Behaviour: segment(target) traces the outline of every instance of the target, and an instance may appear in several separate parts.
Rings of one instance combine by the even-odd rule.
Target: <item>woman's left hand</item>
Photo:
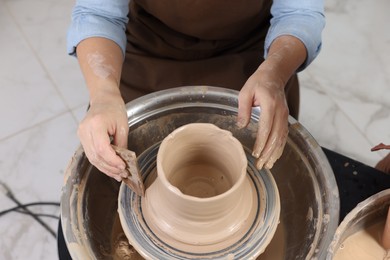
[[[276,160],[282,155],[288,134],[288,118],[289,112],[284,91],[285,83],[280,79],[275,71],[264,62],[259,68],[247,81],[240,92],[239,96],[238,127],[244,127],[249,123],[252,107],[261,107],[260,118],[257,134],[256,141],[254,145],[252,155],[257,159],[256,166],[259,170],[264,167],[268,169],[272,168]]]
[[[293,36],[283,35],[274,40],[269,49],[268,56],[265,60],[247,81],[241,90],[239,96],[238,120],[237,123],[239,127],[244,127],[249,123],[252,107],[260,107],[261,112],[257,135],[253,150],[253,156],[257,159],[256,166],[259,170],[264,167],[268,169],[272,168],[275,162],[282,155],[288,134],[288,118],[289,112],[285,95],[285,86],[289,79],[304,62],[306,58],[306,48],[302,42]]]

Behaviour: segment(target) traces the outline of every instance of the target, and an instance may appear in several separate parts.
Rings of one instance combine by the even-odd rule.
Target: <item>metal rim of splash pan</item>
[[[281,201],[281,222],[286,230],[284,237],[284,255],[286,259],[323,259],[338,225],[339,211],[339,195],[334,175],[327,159],[321,148],[307,130],[293,118],[289,116],[289,136],[282,156],[271,170],[279,189]],[[202,122],[213,123],[223,129],[229,130],[243,144],[244,148],[251,150],[255,140],[260,114],[260,108],[253,108],[250,125],[245,129],[240,130],[235,126],[238,103],[238,92],[224,88],[205,86],[187,86],[151,93],[126,104],[129,127],[129,147],[139,154],[161,140],[177,127],[193,122]],[[113,236],[122,231],[117,226],[117,197],[120,184],[96,170],[89,162],[80,146],[76,151],[66,170],[61,199],[61,212],[64,237],[71,255],[73,259],[85,259],[86,256],[93,259],[114,259]]]

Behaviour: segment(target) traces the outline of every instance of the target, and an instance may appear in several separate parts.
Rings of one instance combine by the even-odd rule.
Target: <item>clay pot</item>
[[[222,249],[232,244],[242,238],[252,224],[257,210],[254,206],[254,193],[247,177],[247,159],[241,144],[230,132],[219,128],[212,124],[200,123],[192,123],[177,129],[164,139],[159,149],[157,157],[157,178],[147,190],[142,206],[145,220],[154,233],[167,243],[179,249],[198,253]]]

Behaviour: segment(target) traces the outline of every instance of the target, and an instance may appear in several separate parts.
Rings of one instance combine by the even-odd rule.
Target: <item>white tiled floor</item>
[[[22,203],[41,201],[59,201],[63,174],[69,160],[79,143],[76,134],[77,125],[87,106],[87,93],[76,60],[67,56],[65,48],[66,31],[73,1],[57,0],[0,0],[0,120],[0,181],[5,183]],[[389,0],[327,0],[326,4],[327,14],[327,25],[323,35],[323,49],[317,60],[304,72],[300,73],[302,94],[300,121],[321,145],[373,166],[386,152],[371,153],[370,148],[380,142],[390,143],[390,33],[388,29],[390,4]],[[29,216],[16,213],[10,213],[0,217],[0,259],[57,259],[56,240],[41,226]],[[59,211],[57,207],[46,206],[30,208],[38,212],[58,215]],[[0,197],[0,211],[16,205],[1,192]],[[45,219],[54,231],[57,227],[57,220]]]

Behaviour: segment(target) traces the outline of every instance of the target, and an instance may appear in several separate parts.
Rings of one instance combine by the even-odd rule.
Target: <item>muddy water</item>
[[[390,259],[390,257],[386,258],[387,253],[385,249],[381,246],[381,241],[382,235],[384,228],[384,220],[368,226],[359,230],[347,238],[340,246],[337,251],[335,255],[334,260],[347,260],[351,259],[358,260],[381,260]]]

